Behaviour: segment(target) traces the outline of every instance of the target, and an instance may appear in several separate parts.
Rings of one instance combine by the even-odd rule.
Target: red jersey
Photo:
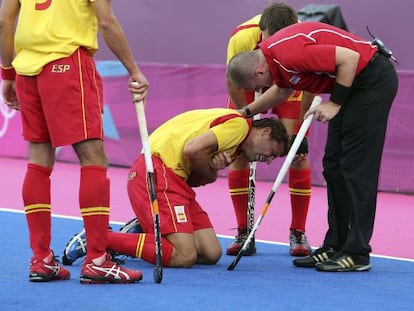
[[[264,54],[275,84],[282,88],[290,88],[296,90],[305,90],[315,94],[320,93],[330,93],[336,76],[336,68],[335,51],[336,45],[350,49],[359,53],[360,57],[357,69],[356,74],[360,73],[368,64],[377,51],[377,48],[368,41],[346,31],[324,23],[316,22],[302,22],[284,28],[277,32],[259,45]]]

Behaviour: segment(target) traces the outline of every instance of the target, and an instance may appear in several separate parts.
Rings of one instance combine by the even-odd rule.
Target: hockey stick
[[[141,140],[145,158],[145,162],[147,174],[147,180],[150,192],[151,205],[154,223],[155,244],[156,262],[153,272],[154,283],[161,283],[163,275],[162,256],[161,234],[160,225],[159,208],[156,193],[153,164],[151,156],[150,147],[148,136],[147,124],[145,114],[144,108],[144,104],[142,100],[137,100],[135,94],[133,94],[133,100],[135,104]]]
[[[256,169],[257,163],[255,162],[251,162],[250,164],[249,181],[248,199],[247,220],[247,234],[250,234],[254,226],[254,222],[255,200],[256,176]],[[260,91],[256,91],[254,95],[255,100],[258,99],[261,94],[261,92]],[[255,120],[260,119],[260,114],[256,114],[253,118]],[[254,240],[254,236],[253,235],[252,240]]]
[[[233,262],[228,266],[227,270],[233,270],[237,264],[240,260],[247,248],[247,247],[266,213],[275,193],[282,182],[286,174],[307,131],[308,130],[313,118],[313,113],[306,118],[302,124],[296,137],[280,169],[270,193],[269,194],[257,220],[253,228]],[[320,104],[322,100],[320,96],[316,96],[313,101],[311,107],[312,108]]]

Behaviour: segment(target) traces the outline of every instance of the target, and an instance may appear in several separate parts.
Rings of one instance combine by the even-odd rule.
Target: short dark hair
[[[290,6],[282,2],[277,2],[267,7],[263,10],[259,24],[259,26],[262,31],[267,30],[269,33],[271,35],[281,29],[298,22],[298,16],[296,11]]]
[[[268,118],[254,119],[253,122],[252,126],[256,128],[261,128],[270,127],[271,131],[270,135],[271,139],[276,141],[279,143],[283,144],[284,148],[284,154],[285,156],[288,152],[289,146],[289,137],[287,131],[285,127],[280,120],[274,118],[266,117]]]
[[[254,83],[252,86],[252,82],[255,77],[255,68],[260,64],[260,58],[259,54],[261,50],[257,49],[249,52],[242,52],[238,53],[231,58],[228,64],[227,69],[227,74],[232,83],[236,88],[241,89],[250,90],[254,90]]]

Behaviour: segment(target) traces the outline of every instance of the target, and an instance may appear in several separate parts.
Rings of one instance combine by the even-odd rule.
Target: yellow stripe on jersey
[[[141,233],[138,235],[138,239],[135,253],[135,257],[138,258],[142,258],[142,254],[145,242],[146,235],[145,233]]]
[[[42,5],[37,5],[42,1],[36,0],[20,0],[20,6],[19,21],[16,30],[15,38],[16,56],[13,62],[13,66],[19,74],[31,76],[38,74],[46,64],[58,59],[70,56],[74,51],[80,47],[85,47],[92,55],[97,51],[98,47],[97,34],[98,28],[96,16],[91,6],[91,2],[96,0],[66,0],[62,1],[54,0]]]
[[[257,15],[249,20],[237,26],[235,30],[229,40],[227,50],[227,64],[233,56],[241,52],[246,52],[253,51],[261,41],[261,31],[258,24],[262,15]]]

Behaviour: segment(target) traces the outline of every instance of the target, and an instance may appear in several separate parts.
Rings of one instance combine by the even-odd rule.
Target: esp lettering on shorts
[[[54,64],[52,67],[51,72],[56,73],[64,73],[69,70],[70,70],[70,65],[66,64]]]

